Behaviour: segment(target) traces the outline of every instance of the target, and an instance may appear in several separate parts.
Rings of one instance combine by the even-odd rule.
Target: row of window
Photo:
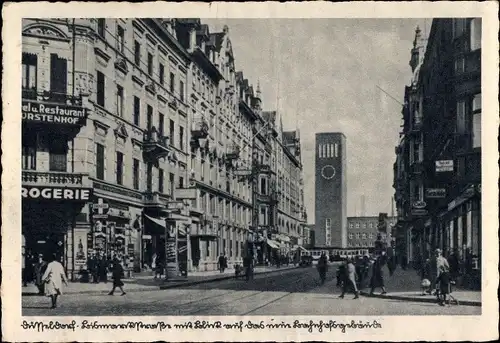
[[[165,65],[158,60],[158,74],[155,73],[154,56],[152,52],[148,51],[146,54],[147,57],[146,62],[146,70],[148,75],[152,78],[157,78],[159,84],[166,87],[165,72]],[[181,101],[185,101],[185,86],[184,81],[179,80],[178,87],[178,93],[176,87],[176,76],[174,72],[169,72],[169,80],[168,89],[170,93],[178,95]],[[127,50],[125,38],[125,29],[120,25],[116,25],[116,32],[115,36],[111,35],[116,42],[116,47],[117,51],[124,55],[126,55]],[[135,38],[132,53],[134,57],[134,64],[141,69],[142,65],[142,44]],[[106,19],[100,18],[102,19],[98,19],[98,34],[104,41],[109,33],[106,28]]]
[[[374,238],[374,234],[372,233],[366,234],[368,233],[360,233],[352,234],[354,233],[349,233],[348,235],[349,239],[354,239],[355,236],[356,238],[357,239],[361,239],[366,240],[368,237],[368,239],[372,239]]]
[[[365,229],[366,227],[372,228],[376,227],[376,224],[372,222],[368,223],[365,223],[367,222],[361,224],[358,222],[356,223],[349,223],[349,228],[354,228],[354,227],[358,229],[361,227]]]
[[[166,194],[165,184],[166,174],[163,168],[158,168],[157,178],[158,176],[157,189],[153,189],[153,163],[146,163],[146,191],[151,192],[156,191],[163,194]],[[105,146],[95,142],[95,149],[96,179],[105,180],[105,163],[106,157]],[[124,181],[125,167],[125,157],[123,153],[116,151],[115,170],[116,184],[123,185]],[[134,158],[132,160],[132,187],[137,190],[140,190],[140,177],[141,161]],[[168,194],[173,197],[176,185],[175,180],[175,174],[169,172],[168,179]],[[184,188],[184,177],[179,175],[177,183],[179,188]]]
[[[67,60],[58,56],[56,53],[50,53],[50,60],[49,91],[54,95],[66,96],[67,92],[67,77],[68,73],[67,64]],[[38,57],[36,54],[22,53],[22,90],[37,90],[38,80]]]
[[[322,144],[318,145],[318,157],[321,158],[329,158],[338,157],[339,155],[339,147],[338,143],[333,143],[335,144]]]
[[[464,99],[457,101],[457,106],[456,133],[460,135],[471,133],[470,143],[473,148],[481,147],[481,111],[482,107],[481,100],[481,93],[473,95],[472,99]]]

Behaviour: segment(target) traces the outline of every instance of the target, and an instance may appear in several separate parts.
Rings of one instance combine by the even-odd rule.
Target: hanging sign
[[[425,190],[425,194],[426,198],[445,198],[446,196],[446,189],[444,188],[429,188]]]
[[[435,168],[436,172],[453,172],[454,168],[454,161],[452,160],[439,160],[435,161]]]

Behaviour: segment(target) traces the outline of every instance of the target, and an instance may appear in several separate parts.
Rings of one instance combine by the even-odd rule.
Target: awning
[[[273,240],[269,239],[267,239],[267,243],[271,248],[276,249],[280,249],[280,244],[277,242]]]
[[[153,222],[158,225],[164,227],[162,228],[166,228],[165,218],[157,218],[151,217],[146,214],[144,214],[145,217]]]

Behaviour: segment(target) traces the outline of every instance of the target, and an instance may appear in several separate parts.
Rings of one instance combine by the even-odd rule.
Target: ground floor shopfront
[[[468,283],[471,288],[479,288],[481,277],[481,224],[482,220],[480,187],[475,186],[467,189],[459,196],[449,202],[447,208],[435,215],[419,219],[406,224],[407,234],[405,238],[407,263],[419,268],[428,258],[432,257],[432,253],[437,247],[443,251],[443,255],[447,257],[452,253],[456,254],[460,262],[462,272],[470,279]]]

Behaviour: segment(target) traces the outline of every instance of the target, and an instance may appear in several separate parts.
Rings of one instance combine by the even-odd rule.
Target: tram
[[[317,264],[320,257],[323,252],[329,257],[329,261],[331,262],[344,260],[348,258],[354,258],[358,256],[363,256],[369,254],[369,248],[350,248],[344,249],[332,247],[324,248],[313,248],[306,251],[301,251],[301,256],[311,256],[313,260],[313,264]]]

